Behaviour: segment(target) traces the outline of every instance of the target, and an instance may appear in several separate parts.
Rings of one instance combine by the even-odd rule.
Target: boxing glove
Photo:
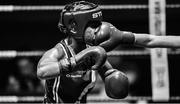
[[[106,52],[102,47],[97,46],[94,46],[87,48],[84,50],[83,50],[76,55],[74,57],[61,59],[59,62],[59,67],[61,68],[59,68],[62,73],[62,71],[64,72],[68,72],[77,71],[75,70],[69,70],[72,69],[79,63],[83,63],[81,62],[88,63],[89,61],[93,61],[94,64],[91,67],[92,70],[96,70],[102,66],[105,62],[107,57]]]
[[[96,46],[98,45],[104,48],[107,52],[110,51],[120,44],[120,43],[125,44],[130,44],[134,43],[135,39],[134,34],[130,32],[121,31],[116,28],[116,27],[111,24],[107,22],[102,22],[102,23],[99,27],[95,28],[90,27],[90,26],[86,28],[85,33],[84,39],[86,44],[92,45],[96,45]]]
[[[128,79],[126,75],[122,72],[116,69],[110,69],[106,71],[105,74],[105,80],[104,78],[105,85],[105,89],[107,96],[109,96],[111,98],[116,99],[120,99],[124,98],[128,95],[129,85]]]

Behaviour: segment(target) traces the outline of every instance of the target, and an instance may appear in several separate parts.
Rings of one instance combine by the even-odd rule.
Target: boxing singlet
[[[88,92],[94,87],[95,83],[96,76],[95,75],[95,71],[86,69],[86,66],[82,64],[79,64],[74,67],[78,69],[78,71],[77,71],[63,75],[57,77],[52,79],[47,79],[45,82],[45,90],[44,103],[85,103]],[[64,58],[69,58],[76,54],[73,51],[70,46],[69,47],[66,40],[63,40],[55,46],[59,50],[58,48],[64,49],[63,50],[65,54]]]

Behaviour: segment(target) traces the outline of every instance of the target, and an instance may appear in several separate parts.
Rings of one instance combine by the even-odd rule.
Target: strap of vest
[[[61,43],[64,47],[67,53],[69,61],[70,59],[72,56],[72,55],[68,47],[67,48],[67,43],[66,45],[65,40],[62,40]],[[70,66],[70,70],[72,70],[71,64]]]

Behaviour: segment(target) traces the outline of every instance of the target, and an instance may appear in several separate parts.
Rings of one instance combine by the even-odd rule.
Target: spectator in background
[[[17,59],[15,63],[17,67],[17,70],[13,72],[16,72],[12,74],[11,74],[8,79],[7,91],[10,93],[23,94],[39,94],[43,92],[43,82],[40,81],[36,76],[35,65],[31,59],[29,58],[20,58],[18,59]]]

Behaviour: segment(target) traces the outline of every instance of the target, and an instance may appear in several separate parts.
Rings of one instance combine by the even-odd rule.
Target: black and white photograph
[[[16,104],[25,104],[23,103],[34,104],[163,104],[180,104],[180,13],[180,0],[89,0],[4,0],[0,0],[0,89],[0,103],[5,104],[9,103]]]

